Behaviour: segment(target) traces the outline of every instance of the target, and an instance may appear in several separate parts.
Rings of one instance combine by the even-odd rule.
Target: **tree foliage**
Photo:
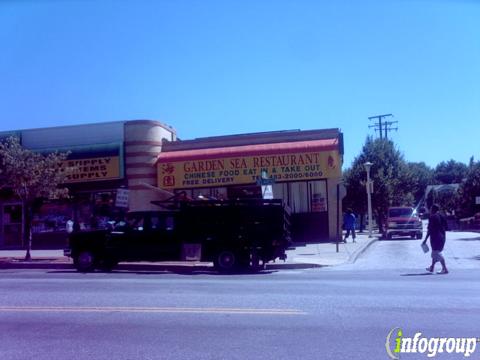
[[[460,186],[459,192],[460,206],[463,216],[471,216],[477,211],[478,207],[475,203],[475,198],[480,195],[480,162],[475,163],[472,159],[468,168],[465,180]]]
[[[417,162],[419,163],[412,162],[408,162],[407,166],[409,174],[411,186],[411,192],[413,196],[415,205],[418,206],[422,201],[424,197],[427,186],[433,184],[434,173],[433,169],[428,166],[423,162]]]
[[[467,165],[461,162],[458,162],[452,159],[447,162],[443,161],[437,165],[434,171],[434,179],[436,184],[449,184],[460,183],[464,180],[467,175],[468,169]]]
[[[365,162],[369,161],[374,164],[371,169],[371,178],[374,183],[374,191],[372,195],[372,205],[374,213],[381,228],[384,216],[389,206],[397,206],[401,205],[416,206],[423,204],[428,207],[434,202],[440,205],[445,211],[463,216],[470,216],[479,211],[480,206],[475,204],[475,197],[480,196],[480,162],[475,162],[473,156],[470,160],[469,165],[453,160],[440,162],[433,170],[423,162],[406,162],[401,154],[390,140],[384,139],[374,139],[368,137],[361,152],[355,159],[351,168],[344,171],[344,179],[347,190],[347,194],[343,203],[344,207],[349,207],[359,214],[367,213],[366,177]],[[458,191],[451,187],[438,191],[432,189],[426,199],[425,194],[428,185],[448,185],[450,184],[461,184]]]
[[[346,171],[344,179],[347,190],[347,195],[344,201],[345,205],[350,207],[357,212],[364,213],[366,208],[367,198],[365,185],[366,181],[366,171],[364,165],[368,161],[373,163],[370,172],[371,179],[374,184],[374,191],[372,195],[372,208],[379,224],[381,231],[385,216],[389,207],[399,205],[414,205],[415,198],[413,194],[414,184],[414,180],[410,171],[400,152],[395,147],[393,141],[386,139],[374,139],[368,136],[364,145],[361,154],[356,157],[351,168]]]
[[[0,143],[0,165],[2,176],[2,181],[0,187],[10,189],[21,202],[22,202],[25,216],[25,238],[27,245],[27,258],[30,258],[31,236],[31,213],[34,203],[41,198],[58,198],[66,196],[69,191],[65,188],[58,188],[64,182],[66,174],[60,167],[62,161],[66,159],[69,153],[60,153],[56,152],[45,155],[23,148],[18,138],[12,136]]]

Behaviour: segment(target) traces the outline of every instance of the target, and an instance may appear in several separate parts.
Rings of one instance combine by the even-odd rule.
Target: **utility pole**
[[[367,191],[368,213],[368,233],[369,233],[368,237],[371,238],[372,236],[372,220],[373,222],[372,215],[372,205],[371,200],[372,188],[370,176],[370,170],[373,164],[369,161],[363,164],[367,173],[367,181],[366,185]]]
[[[398,130],[398,126],[397,128],[390,127],[394,124],[398,123],[398,121],[389,121],[383,120],[388,117],[393,117],[393,114],[384,114],[382,115],[378,115],[369,117],[368,119],[371,120],[377,119],[377,122],[372,125],[369,125],[369,129],[370,128],[374,127],[375,131],[379,130],[380,134],[380,139],[383,139],[383,134],[385,134],[385,139],[388,139],[388,132],[392,130]]]

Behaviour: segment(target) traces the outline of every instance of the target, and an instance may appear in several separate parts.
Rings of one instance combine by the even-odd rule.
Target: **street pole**
[[[366,185],[368,206],[368,237],[371,238],[372,236],[372,215],[371,194],[371,188],[370,171],[372,165],[374,165],[370,162],[366,162],[364,165],[366,170],[367,176],[367,181]]]
[[[336,250],[337,254],[339,251],[340,231],[340,184],[337,184],[337,193],[336,191],[337,199],[337,223],[336,230],[337,228],[336,239]]]

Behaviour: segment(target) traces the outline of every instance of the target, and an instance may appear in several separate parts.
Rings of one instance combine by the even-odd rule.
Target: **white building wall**
[[[146,121],[133,121],[125,123],[125,154],[126,174],[128,182],[129,194],[129,208],[131,211],[152,210],[158,210],[158,206],[150,204],[152,200],[162,200],[169,196],[169,193],[157,188],[157,170],[156,165],[157,157],[161,150],[163,138],[170,141],[175,140],[176,136],[175,130],[155,121]]]

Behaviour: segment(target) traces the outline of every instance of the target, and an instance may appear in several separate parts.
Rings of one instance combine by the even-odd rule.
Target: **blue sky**
[[[128,0],[103,1],[83,0],[2,0],[0,7],[0,130],[30,128],[133,119],[156,119],[173,126],[181,139],[218,135],[289,129],[341,128],[345,138],[345,167],[349,166],[359,153],[367,135],[375,135],[367,117],[392,112],[399,129],[389,134],[408,161],[423,161],[432,167],[449,158],[467,163],[472,155],[480,161],[480,1],[454,0],[375,0],[368,1],[274,0],[160,0],[156,1]]]

